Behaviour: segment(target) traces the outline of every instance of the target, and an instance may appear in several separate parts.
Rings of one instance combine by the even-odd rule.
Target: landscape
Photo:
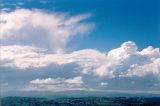
[[[0,106],[160,106],[160,0],[0,0]]]
[[[159,106],[160,104],[160,97],[147,98],[143,97],[109,97],[111,98],[103,97],[92,97],[74,98],[37,98],[17,97],[10,97],[6,98],[3,98],[2,101],[2,106]]]

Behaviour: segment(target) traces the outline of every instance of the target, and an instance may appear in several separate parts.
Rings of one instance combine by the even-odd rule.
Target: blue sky
[[[1,85],[4,89],[4,94],[8,92],[32,92],[30,91],[53,92],[78,90],[87,91],[104,91],[135,92],[148,93],[146,92],[160,93],[160,82],[159,78],[160,74],[160,8],[160,0],[94,0],[90,1],[84,0],[1,0],[1,31],[1,45],[2,59],[0,67],[3,81]]]

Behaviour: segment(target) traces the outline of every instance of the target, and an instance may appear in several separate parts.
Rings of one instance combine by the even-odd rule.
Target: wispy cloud
[[[0,32],[1,34],[0,38],[3,39],[4,43],[6,44],[10,43],[15,44],[32,45],[36,45],[50,49],[55,53],[61,53],[65,51],[68,43],[73,37],[78,35],[82,35],[87,32],[94,27],[93,23],[82,22],[86,19],[91,16],[89,15],[91,14],[84,14],[76,16],[72,16],[68,15],[70,14],[53,12],[51,13],[40,10],[35,9],[35,10],[22,9],[18,9],[16,10],[11,12],[3,13],[1,15],[1,20],[5,20],[7,22],[3,24],[1,24],[1,28]]]

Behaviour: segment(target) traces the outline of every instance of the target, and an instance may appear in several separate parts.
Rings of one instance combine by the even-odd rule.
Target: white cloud
[[[136,64],[132,65],[130,68],[129,70],[128,68],[128,76],[135,76],[133,75],[137,76],[141,76],[139,77],[144,76],[149,74],[154,75],[158,77],[160,76],[160,58],[156,59],[152,58],[154,59],[149,60],[151,61],[145,64],[140,65]]]
[[[77,76],[77,77],[65,79],[66,78],[52,78],[40,79],[36,79],[29,82],[31,83],[22,90],[31,91],[58,91],[73,90],[83,90],[84,88],[82,87],[83,83],[82,77],[81,76]]]
[[[82,84],[83,84],[82,77],[78,76],[79,77],[73,77],[75,78],[65,80],[66,83],[73,84],[79,84],[77,85]]]
[[[77,77],[67,79],[61,78],[53,78],[39,79],[33,80],[29,83],[34,84],[57,84],[62,83],[73,84],[78,85],[76,84],[80,85],[83,84],[83,81],[81,76],[77,76]]]
[[[2,46],[1,49],[1,55],[2,53],[1,60],[2,60],[1,63],[4,63],[0,65],[3,66],[7,66],[16,67],[22,69],[33,67],[45,67],[52,63],[55,63],[61,65],[61,64],[76,63],[83,65],[87,68],[87,67],[91,67],[94,63],[94,61],[96,65],[96,60],[100,57],[104,55],[99,52],[98,51],[89,49],[77,51],[70,54],[47,54],[45,49],[39,48],[37,48],[33,46],[24,46],[16,45],[12,45],[10,46]]]
[[[31,84],[57,84],[61,83],[64,79],[56,78],[58,79],[49,78],[45,78],[47,79],[38,79],[30,81]]]
[[[11,46],[2,46],[1,49],[1,66],[15,66],[22,69],[32,66],[35,67],[46,66],[46,65],[42,63],[44,62],[37,62],[43,58],[44,58],[45,54],[41,52],[45,51],[44,49],[33,47],[35,46],[23,46],[13,45]]]
[[[101,82],[100,85],[103,86],[107,86],[109,84],[105,82]]]
[[[59,64],[59,65],[76,63],[80,66],[83,74],[93,74],[101,77],[106,76],[110,78],[118,77],[143,76],[152,74],[156,76],[160,76],[160,52],[159,48],[155,48],[151,47],[146,48],[141,51],[138,51],[137,48],[136,44],[133,42],[129,41],[122,44],[120,48],[114,49],[110,51],[106,54],[99,51],[98,50],[88,49],[83,50],[75,51],[69,54],[47,54],[45,49],[33,47],[34,46],[20,46],[16,45],[12,46],[2,46],[1,49],[1,62],[1,66],[9,66],[24,69],[32,67],[38,68],[41,67],[46,67],[50,64],[54,63],[55,64]]]
[[[117,59],[120,59],[124,57],[125,56],[132,55],[130,54],[135,54],[137,50],[137,45],[133,42],[130,41],[123,43],[120,48],[114,49],[110,51],[109,51],[107,55],[110,57]]]
[[[90,16],[90,14],[86,14],[75,16],[69,16],[68,14],[64,13],[59,13],[55,12],[51,13],[40,10],[17,9],[17,10],[11,12],[7,12],[0,14],[1,20],[2,21],[3,20],[7,22],[8,23],[1,23],[1,28],[0,32],[1,34],[0,39],[4,39],[2,43],[9,44],[7,43],[20,44],[34,45],[38,46],[52,50],[52,52],[56,53],[60,53],[64,52],[68,43],[73,37],[77,35],[81,35],[87,32],[94,27],[93,23],[81,22],[86,19]]]

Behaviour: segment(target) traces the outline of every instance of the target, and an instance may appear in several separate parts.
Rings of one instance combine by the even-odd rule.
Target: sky
[[[1,12],[0,17],[0,45],[1,59],[0,64],[1,86],[2,95],[10,95],[14,92],[30,93],[35,92],[41,93],[44,92],[57,92],[82,91],[107,92],[111,91],[116,92],[143,93],[149,93],[160,94],[160,15],[160,0],[91,0],[93,1],[85,0],[7,0],[0,0],[0,7]]]

